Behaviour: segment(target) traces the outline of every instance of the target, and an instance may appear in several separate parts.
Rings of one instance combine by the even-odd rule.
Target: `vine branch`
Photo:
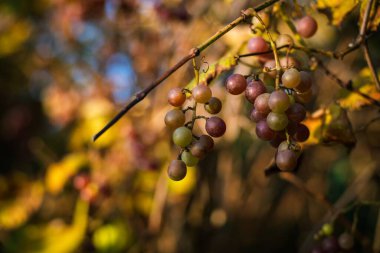
[[[154,81],[147,87],[133,96],[129,103],[113,118],[97,133],[93,136],[93,141],[95,141],[118,121],[124,115],[131,109],[145,98],[150,92],[156,88],[165,80],[186,63],[190,60],[194,58],[220,38],[229,31],[238,25],[243,22],[248,18],[253,17],[254,13],[258,12],[274,4],[281,0],[268,0],[255,8],[251,8],[244,10],[240,16],[230,23],[221,29],[211,37],[203,43],[196,47],[190,50],[190,53],[182,58],[181,60],[168,70],[162,74],[159,78]]]

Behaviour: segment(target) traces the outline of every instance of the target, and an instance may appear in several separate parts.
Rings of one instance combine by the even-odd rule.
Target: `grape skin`
[[[288,109],[290,105],[290,101],[289,97],[284,91],[280,90],[277,90],[271,93],[268,101],[268,105],[270,109],[274,112],[276,112],[280,113],[284,112]]]
[[[170,164],[167,171],[169,178],[175,181],[179,181],[183,179],[186,175],[187,173],[187,169],[186,165],[183,161],[179,160],[173,160]]]
[[[212,95],[212,91],[211,90],[208,86],[201,84],[200,84],[195,87],[194,87],[192,91],[192,95],[196,102],[201,103],[205,103],[210,99]]]
[[[224,121],[221,118],[214,116],[207,119],[206,122],[205,128],[208,134],[213,137],[220,137],[225,133],[226,129],[226,125]]]
[[[183,92],[181,88],[177,87],[172,89],[168,92],[168,102],[173,106],[178,107],[182,106],[182,105],[185,101],[186,100],[186,96]]]
[[[189,145],[192,141],[192,134],[191,130],[186,127],[183,126],[176,129],[173,133],[173,142],[177,145],[183,148]]]
[[[285,129],[288,124],[288,120],[287,116],[283,113],[270,112],[267,117],[267,123],[270,128],[275,131],[280,131],[284,129]]]
[[[267,92],[267,90],[264,84],[261,80],[254,80],[250,82],[249,82],[246,88],[245,92],[245,96],[248,101],[253,104],[258,96],[262,94]]]
[[[185,122],[185,116],[182,110],[175,108],[177,109],[173,109],[167,112],[164,119],[166,126],[167,126],[174,129],[179,127],[183,125]]]
[[[226,88],[229,93],[233,95],[238,95],[245,91],[245,90],[247,86],[247,82],[244,76],[243,76],[239,74],[234,74],[230,76],[229,76],[226,82]]]

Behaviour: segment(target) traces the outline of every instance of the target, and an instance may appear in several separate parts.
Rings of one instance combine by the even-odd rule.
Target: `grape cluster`
[[[268,84],[267,85],[255,75],[253,79],[239,74],[233,74],[227,78],[226,85],[226,89],[230,94],[235,95],[245,93],[245,97],[253,106],[250,116],[251,120],[256,123],[256,134],[261,140],[269,141],[271,145],[277,149],[275,159],[277,167],[283,171],[291,171],[296,167],[298,158],[302,147],[297,143],[306,141],[310,134],[309,129],[302,122],[306,116],[306,111],[304,104],[310,102],[312,95],[312,81],[311,74],[306,71],[298,71],[298,63],[295,59],[287,56],[279,59],[281,69],[280,76],[280,83],[276,88]],[[249,52],[254,53],[261,53],[269,50],[269,44],[261,37],[254,37],[249,40],[247,47]],[[272,58],[263,63],[263,70],[269,77],[276,78],[276,62]],[[289,35],[283,34],[276,39],[276,44],[283,45],[290,45],[294,43],[292,39]]]
[[[182,180],[186,175],[187,171],[187,167],[195,166],[205,155],[213,149],[214,143],[213,137],[220,137],[226,132],[226,124],[220,117],[216,116],[207,117],[195,115],[197,104],[203,104],[206,111],[212,115],[217,114],[222,110],[222,102],[217,97],[213,97],[211,89],[207,86],[200,83],[191,90],[192,91],[176,87],[170,90],[168,94],[168,101],[174,108],[167,112],[164,120],[167,127],[173,130],[172,139],[174,143],[181,148],[181,152],[176,160],[171,161],[168,168],[168,175],[172,180],[177,181]],[[206,119],[205,128],[207,133],[199,136],[194,135],[193,131],[194,121],[200,118]],[[194,106],[192,107],[183,108],[186,100],[187,100],[186,91],[192,95],[188,98],[194,99]],[[193,111],[192,121],[186,122],[186,111]]]
[[[328,253],[349,252],[353,249],[354,245],[354,238],[350,233],[346,232],[341,233],[337,238],[334,234],[334,228],[332,224],[326,222],[321,228],[319,232],[315,236],[315,240],[318,242],[314,246],[311,252],[314,253]]]

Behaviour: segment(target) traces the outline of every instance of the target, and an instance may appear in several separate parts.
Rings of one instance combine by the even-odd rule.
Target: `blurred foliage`
[[[196,167],[189,169],[186,178],[179,182],[168,181],[166,168],[177,152],[170,141],[170,131],[165,128],[163,118],[168,109],[166,93],[173,86],[194,86],[194,73],[190,63],[174,74],[158,89],[132,110],[96,142],[92,143],[92,136],[111,119],[136,91],[144,88],[196,45],[204,41],[238,15],[242,9],[253,6],[262,1],[142,0],[1,0],[0,5],[0,131],[0,252],[42,252],[51,253],[98,252],[296,252],[319,225],[327,209],[275,175],[266,178],[264,171],[270,162],[275,150],[257,138],[249,118],[249,106],[242,97],[226,95],[223,84],[228,73],[250,74],[251,66],[260,67],[259,57],[244,58],[245,64],[238,64],[235,54],[247,52],[245,44],[250,37],[262,34],[258,29],[254,35],[248,25],[239,26],[217,41],[197,59],[197,66],[201,68],[200,80],[212,85],[213,93],[224,102],[220,116],[227,122],[227,131],[224,137],[216,140],[216,149]],[[352,201],[379,200],[379,168],[380,125],[369,120],[379,117],[377,108],[358,95],[341,89],[332,80],[316,71],[313,78],[317,87],[316,98],[308,106],[310,113],[305,123],[310,128],[311,136],[303,145],[305,149],[297,175],[311,191],[327,196],[330,201],[340,200],[349,193]],[[279,4],[266,11],[273,17],[284,15],[294,20],[305,11],[315,16],[320,27],[319,32],[305,43],[331,50],[344,48],[356,35],[357,21],[362,14],[366,1],[299,1],[302,6],[295,6],[289,1],[289,13],[280,13]],[[357,50],[342,62],[332,61],[329,67],[343,79],[352,79],[355,88],[379,101],[380,96],[371,79],[361,53]],[[376,208],[370,207],[371,212],[359,221],[361,233],[371,241],[375,232]],[[284,20],[272,19],[270,28],[275,38],[281,33],[291,33]],[[287,55],[297,58],[303,68],[309,68],[308,57],[302,53],[281,51],[281,57]],[[370,29],[375,31],[380,21],[379,8],[371,16]],[[371,43],[378,45],[380,37],[376,34],[371,37]],[[204,132],[202,125],[196,121],[195,132]],[[367,248],[358,243],[357,252],[366,252]],[[375,63],[380,59],[379,50],[374,50]],[[350,190],[355,181],[355,190]]]

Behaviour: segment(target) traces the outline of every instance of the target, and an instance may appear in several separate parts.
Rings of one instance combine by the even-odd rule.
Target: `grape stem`
[[[279,60],[276,44],[271,35],[265,24],[261,18],[257,13],[258,12],[254,12],[254,15],[259,21],[264,28],[264,29],[268,36],[272,50],[274,55],[276,68],[276,74],[275,85],[275,87],[277,91],[280,87],[279,88],[280,82],[280,78],[281,66]]]
[[[246,20],[248,18],[253,17],[254,12],[260,11],[271,6],[281,0],[268,0],[263,3],[255,8],[256,9],[251,8],[244,10],[240,16],[224,27],[217,32],[207,40],[203,43],[196,47],[190,50],[189,54],[185,56],[174,65],[165,72],[157,79],[144,89],[134,95],[124,108],[113,118],[97,133],[93,137],[93,141],[95,141],[118,121],[124,115],[131,109],[139,103],[152,91],[175,72],[189,61],[199,55],[203,51],[228,32],[235,27]]]

